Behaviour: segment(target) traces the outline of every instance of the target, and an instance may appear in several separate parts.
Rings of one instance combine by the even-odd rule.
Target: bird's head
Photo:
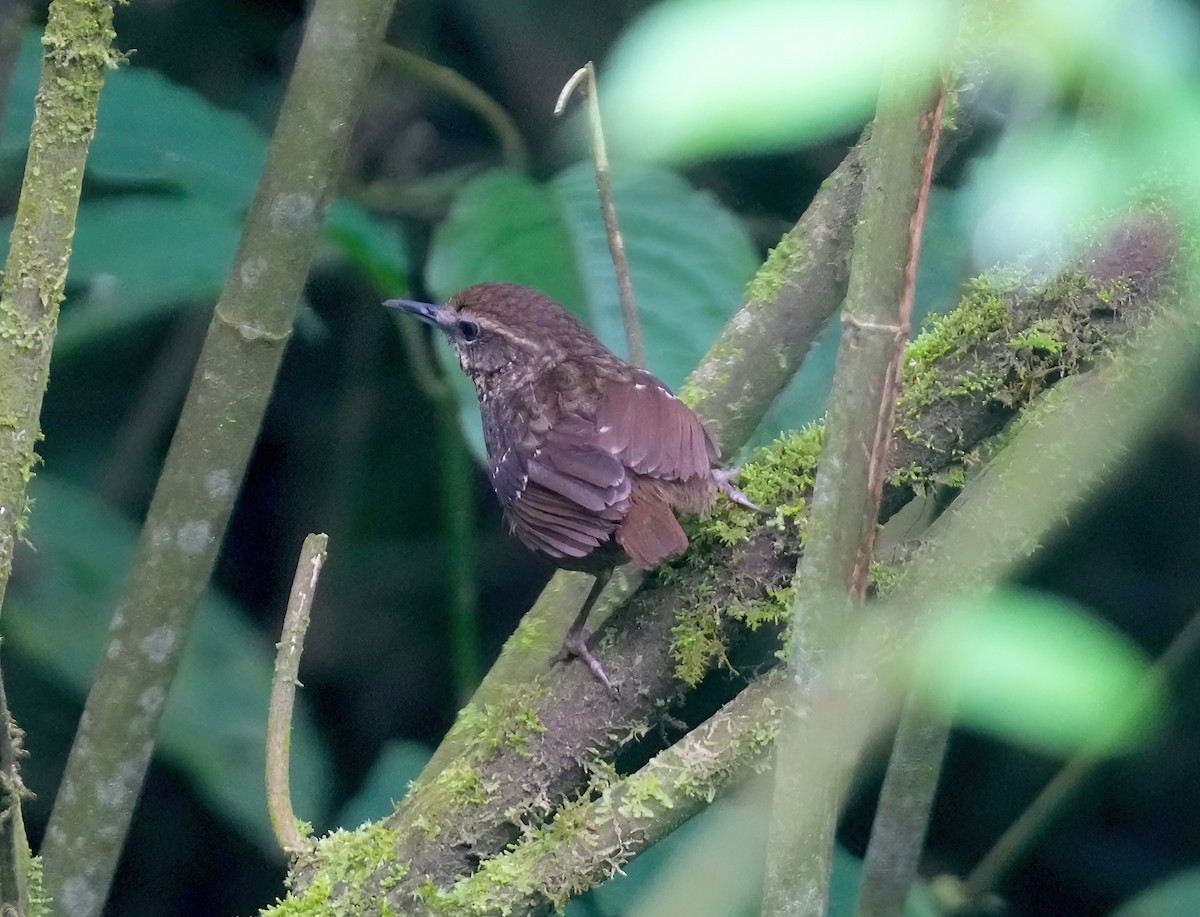
[[[513,366],[534,366],[563,359],[563,342],[570,340],[578,350],[581,334],[586,344],[600,344],[567,310],[546,296],[520,285],[504,283],[485,283],[469,287],[456,294],[441,306],[409,300],[387,300],[385,305],[411,314],[442,331],[451,343],[465,372],[472,377],[491,374]]]

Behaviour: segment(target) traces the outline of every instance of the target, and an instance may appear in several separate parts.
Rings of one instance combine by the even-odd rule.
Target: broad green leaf
[[[577,163],[543,184],[506,170],[489,173],[466,186],[433,238],[426,275],[428,286],[440,301],[468,285],[488,281],[516,282],[538,289],[573,311],[617,354],[627,353],[613,271],[590,163]],[[617,165],[613,172],[614,195],[647,345],[649,369],[671,386],[678,386],[698,362],[741,301],[743,289],[759,261],[743,227],[707,193],[697,191],[671,171],[643,166]],[[461,401],[464,427],[477,454],[483,453],[473,389],[462,381],[452,356],[446,366]]]
[[[651,158],[681,160],[799,146],[847,129],[872,117],[885,61],[913,75],[914,91],[924,92],[948,43],[951,23],[943,0],[843,0],[837,3],[802,0],[669,0],[648,9],[616,45],[603,75],[606,129],[617,152]]]
[[[742,301],[745,286],[761,261],[741,224],[708,193],[694,189],[680,175],[667,170],[628,165],[613,172],[614,195],[645,336],[649,368],[673,388],[682,384]],[[558,174],[550,183],[566,222],[581,269],[594,329],[610,348],[625,357],[627,350],[615,279],[591,163],[581,161]]]
[[[62,312],[55,356],[67,355],[100,337],[170,312],[187,302],[216,299],[234,258],[241,231],[240,217],[205,200],[164,195],[134,194],[88,200],[80,209],[69,277],[69,298]]]
[[[1175,874],[1153,886],[1120,906],[1112,913],[1112,917],[1177,917],[1200,914],[1200,868],[1193,868]]]
[[[272,642],[255,631],[229,600],[210,590],[197,615],[177,679],[168,699],[157,750],[188,778],[214,811],[268,851],[277,849],[266,812],[264,783],[266,715],[273,662]],[[28,536],[35,550],[20,549],[5,607],[5,648],[21,654],[82,698],[108,638],[108,629],[117,596],[131,559],[137,535],[134,525],[101,505],[90,493],[42,473],[29,487],[36,503]],[[299,697],[291,735],[291,793],[298,816],[320,824],[326,818],[331,769],[329,757],[303,701]]]
[[[108,72],[97,116],[97,131],[88,157],[87,174],[90,178],[130,185],[173,189],[204,198],[219,208],[239,213],[248,206],[265,161],[266,141],[263,132],[244,116],[214,106],[196,92],[172,82],[155,71],[126,64]],[[12,81],[5,115],[2,148],[7,153],[16,153],[27,147],[41,58],[40,32],[31,29],[24,37]]]
[[[1012,590],[992,593],[941,611],[923,636],[912,660],[912,677],[919,694],[934,711],[972,728],[988,731],[1014,743],[1062,755],[1084,748],[1097,755],[1126,751],[1144,739],[1162,719],[1162,688],[1146,680],[1149,671],[1139,650],[1067,601],[1031,592]]]
[[[406,293],[408,268],[405,243],[397,227],[378,218],[357,205],[344,200],[337,200],[331,203],[326,219],[325,237],[330,247],[344,257],[371,281],[381,295],[392,298],[401,297]]]
[[[519,173],[497,169],[468,183],[456,198],[447,219],[435,230],[425,271],[427,286],[441,302],[458,290],[476,283],[504,281],[532,287],[570,308],[585,323],[590,318],[575,251],[566,228],[564,217],[548,188]]]
[[[242,233],[242,223],[265,160],[267,141],[260,128],[241,115],[218,108],[193,91],[173,83],[155,71],[124,65],[108,74],[87,166],[89,178],[125,187],[131,192],[82,199],[68,278],[68,300],[63,310],[55,350],[60,359],[92,344],[101,337],[174,312],[188,303],[213,300],[220,293]],[[351,203],[335,201],[330,210],[326,236],[336,249],[386,292],[403,285],[407,273],[402,242],[395,228]],[[31,29],[23,40],[5,115],[2,150],[15,155],[27,145],[40,63],[40,35]],[[11,220],[4,230],[0,245],[6,250]]]

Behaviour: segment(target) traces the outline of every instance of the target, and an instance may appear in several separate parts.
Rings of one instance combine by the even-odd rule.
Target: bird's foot
[[[741,467],[734,467],[730,468],[713,468],[713,475],[719,490],[724,492],[731,501],[757,512],[765,514],[766,510],[751,501],[731,483],[731,479],[740,473]]]
[[[603,667],[587,647],[588,631],[582,630],[568,632],[561,647],[551,661],[552,665],[565,662],[572,658],[578,658],[585,662],[593,674],[607,689],[611,694],[616,695],[616,690],[611,683]]]

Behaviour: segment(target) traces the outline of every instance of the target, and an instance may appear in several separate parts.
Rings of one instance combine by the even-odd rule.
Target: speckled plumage
[[[536,292],[511,284],[482,284],[457,293],[444,307],[456,323],[469,320],[481,329],[475,340],[465,340],[454,323],[447,330],[464,371],[473,379],[479,396],[491,480],[513,532],[528,546],[567,568],[593,570],[629,559],[648,568],[685,549],[688,542],[672,511],[703,512],[711,506],[717,489],[710,469],[720,453],[697,418],[655,377],[620,360],[560,305]]]
[[[585,645],[583,624],[613,567],[627,559],[646,569],[686,550],[688,540],[674,513],[708,511],[719,487],[712,467],[721,454],[697,417],[654,376],[621,360],[559,304],[532,290],[513,284],[489,283],[468,287],[441,306],[397,300],[387,302],[420,318],[445,333],[477,391],[488,455],[488,472],[511,529],[521,541],[561,567],[592,572],[598,579],[564,642],[565,653],[583,657],[600,680],[609,685],[606,674]]]

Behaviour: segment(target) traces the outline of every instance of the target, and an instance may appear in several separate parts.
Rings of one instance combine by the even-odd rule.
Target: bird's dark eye
[[[458,331],[463,340],[470,342],[476,340],[480,334],[480,326],[475,322],[467,320],[460,320],[457,324]]]

